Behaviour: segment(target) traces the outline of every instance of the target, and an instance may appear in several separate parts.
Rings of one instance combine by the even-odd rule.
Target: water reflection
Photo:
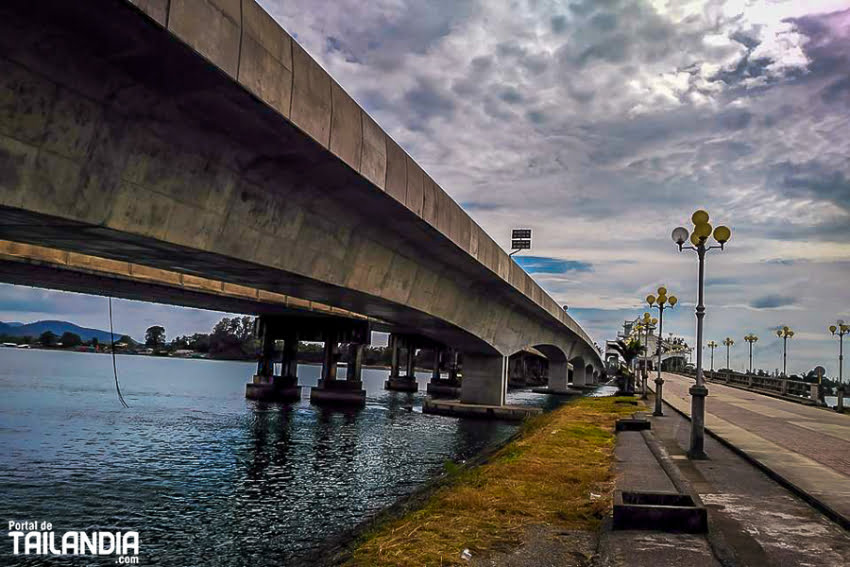
[[[0,350],[0,520],[51,520],[58,530],[133,529],[140,532],[143,565],[195,565],[202,559],[207,565],[293,565],[325,541],[411,491],[441,471],[444,461],[466,459],[513,434],[517,427],[509,423],[459,419],[421,414],[423,395],[383,391],[387,370],[363,369],[367,407],[353,410],[319,409],[304,401],[291,405],[245,401],[244,384],[253,371],[253,364],[121,356],[118,362],[123,391],[131,407],[122,411],[115,400],[109,357],[92,354]],[[510,403],[537,404],[559,403],[553,398],[528,392],[510,393]],[[318,382],[318,367],[298,366],[299,381],[306,389]],[[39,560],[9,556],[5,546],[0,565],[39,565]],[[428,373],[418,375],[423,390]]]

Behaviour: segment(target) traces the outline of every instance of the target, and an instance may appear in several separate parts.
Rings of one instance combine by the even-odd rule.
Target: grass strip
[[[611,506],[614,481],[612,469],[615,440],[614,422],[635,412],[636,406],[616,403],[619,398],[580,398],[551,412],[527,421],[520,436],[497,452],[486,464],[472,468],[463,468],[448,464],[449,482],[435,492],[421,508],[378,526],[363,535],[347,565],[358,566],[411,566],[464,564],[460,557],[462,551],[467,548],[477,555],[489,551],[505,551],[519,544],[526,528],[532,525],[546,524],[569,530],[596,530]]]

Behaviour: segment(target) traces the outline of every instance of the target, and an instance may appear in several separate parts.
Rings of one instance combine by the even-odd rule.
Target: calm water
[[[110,356],[93,354],[0,349],[0,516],[4,534],[9,521],[51,521],[56,531],[135,530],[140,533],[140,565],[297,565],[304,554],[440,473],[445,459],[461,460],[509,437],[517,426],[504,423],[455,419],[421,414],[422,395],[384,392],[387,371],[363,369],[368,406],[355,412],[322,411],[305,402],[290,407],[245,400],[244,387],[256,366],[252,363],[118,356],[119,379],[130,409],[122,409],[115,395]],[[11,538],[6,538],[0,546],[0,565],[75,564],[111,565],[115,556],[78,563],[67,557],[35,560],[11,556]],[[522,392],[509,395],[512,403],[542,405],[556,403],[546,396]],[[316,385],[320,368],[299,365],[300,384]],[[423,390],[428,376],[419,376]]]

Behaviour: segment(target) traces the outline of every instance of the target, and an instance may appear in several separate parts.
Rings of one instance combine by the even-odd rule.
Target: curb
[[[850,519],[837,511],[820,499],[807,492],[788,479],[714,432],[706,425],[705,430],[710,436],[760,470],[772,479],[805,501],[844,529],[850,531]],[[665,405],[689,421],[691,421],[691,417],[662,398]]]

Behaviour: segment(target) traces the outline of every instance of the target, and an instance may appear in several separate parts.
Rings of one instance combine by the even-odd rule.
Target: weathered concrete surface
[[[518,421],[541,414],[543,410],[541,408],[526,406],[496,405],[486,405],[479,403],[466,403],[456,400],[440,400],[428,398],[423,402],[423,412],[426,413],[456,417],[466,417]]]
[[[602,363],[587,334],[464,213],[461,208],[354,103],[323,69],[251,0],[95,1],[72,3],[55,0],[11,1],[0,4],[0,237],[151,267],[307,299],[381,319],[471,353],[503,357],[529,346],[550,345],[570,361],[577,357],[600,368]],[[501,388],[500,376],[494,376],[490,388]]]
[[[791,485],[840,517],[846,526],[850,525],[850,416],[744,391],[712,383],[706,402],[706,428]],[[680,412],[690,416],[690,398],[686,390],[694,383],[689,379],[672,373],[662,373],[665,381],[664,400]]]
[[[311,314],[318,316],[367,320],[365,316],[335,307],[273,292],[168,270],[163,270],[129,262],[111,260],[94,256],[4,240],[0,240],[0,282],[24,285],[42,285],[55,289],[85,293],[100,294],[229,312],[264,315]],[[371,318],[372,327],[376,330],[387,331],[391,329],[386,323]]]
[[[661,441],[684,477],[699,494],[709,511],[709,536],[716,555],[723,559],[723,565],[762,566],[808,565],[814,567],[837,567],[847,565],[850,554],[850,534],[737,454],[708,434],[705,440],[705,450],[710,459],[693,461],[686,458],[691,423],[677,412],[669,411],[665,417],[651,418],[653,435]],[[751,394],[752,399],[765,399],[804,410],[813,408]],[[712,411],[712,397],[721,387],[713,384],[707,400],[709,411]],[[665,389],[676,382],[665,377]],[[782,417],[774,417],[778,428],[782,428]],[[810,470],[815,476],[818,470],[813,466]]]

